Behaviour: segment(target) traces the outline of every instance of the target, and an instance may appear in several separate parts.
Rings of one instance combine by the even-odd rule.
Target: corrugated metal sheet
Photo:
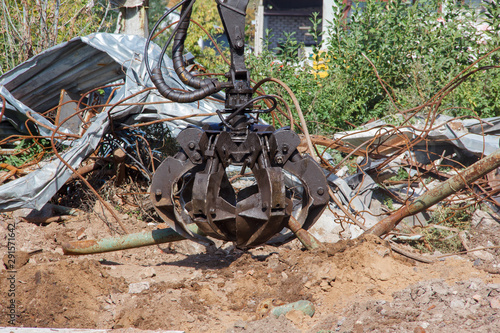
[[[59,99],[61,88],[76,93],[81,93],[120,79],[124,79],[124,85],[114,94],[111,105],[127,99],[127,105],[118,105],[111,110],[107,109],[94,117],[85,133],[77,140],[65,142],[69,147],[62,155],[63,160],[76,169],[96,148],[104,134],[109,131],[110,117],[117,124],[121,122],[130,123],[213,112],[217,109],[224,107],[222,102],[204,101],[188,104],[166,103],[164,98],[154,90],[144,90],[153,86],[143,62],[145,39],[137,36],[98,33],[83,37],[76,38],[68,42],[54,47],[34,57],[0,77],[0,93],[6,100],[9,113],[2,121],[8,121],[22,132],[27,112],[48,128],[38,126],[38,130],[41,135],[50,136],[55,126],[40,114],[59,104]],[[32,172],[25,176],[0,186],[0,211],[28,208],[40,209],[61,188],[72,173],[70,169],[58,159],[53,159],[43,167]],[[174,134],[189,124],[200,125],[204,122],[219,122],[218,117],[199,116],[199,117],[167,122]],[[173,88],[189,90],[175,75],[171,59],[165,56],[163,70],[167,84]],[[160,57],[161,49],[152,43],[148,53],[152,63]],[[149,103],[147,107],[140,103]]]
[[[52,108],[58,105],[61,88],[79,95],[93,88],[125,78],[126,63],[124,68],[108,54],[86,43],[84,39],[78,37],[66,43],[58,45],[41,53],[0,77],[0,85],[4,85],[15,98],[33,110],[41,112]]]

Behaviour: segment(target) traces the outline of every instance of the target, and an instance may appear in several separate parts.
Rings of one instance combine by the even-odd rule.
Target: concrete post
[[[148,30],[148,14],[149,0],[110,0],[112,6],[120,8],[120,18],[121,18],[119,30],[118,32],[124,34],[137,35],[143,37],[147,37],[149,33]]]
[[[333,0],[323,0],[322,26],[323,36],[322,35],[323,45],[327,44],[330,37],[328,33],[328,30],[330,26],[330,23],[327,22],[333,22],[334,16],[334,11],[337,10],[336,5]]]
[[[256,55],[262,53],[263,49],[264,28],[264,11],[263,0],[259,0],[256,16],[255,34],[254,45],[254,51]]]

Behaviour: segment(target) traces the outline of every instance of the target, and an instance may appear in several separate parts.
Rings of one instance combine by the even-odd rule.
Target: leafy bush
[[[13,166],[19,168],[35,160],[39,161],[43,158],[45,154],[45,150],[50,149],[50,142],[46,139],[24,139],[19,142],[15,148],[15,152],[10,155],[0,155],[0,163],[5,163]]]
[[[484,3],[487,12],[480,14],[476,8],[448,3],[443,13],[438,12],[439,0],[412,3],[399,0],[385,2],[370,0],[356,4],[347,22],[342,15],[340,0],[329,33],[330,39],[319,45],[313,58],[308,61],[291,60],[286,49],[276,54],[270,49],[250,61],[254,76],[275,76],[286,82],[297,95],[312,132],[331,132],[333,128],[346,129],[385,115],[420,105],[431,97],[474,61],[496,47],[500,46],[499,30],[480,31],[475,27],[485,18],[493,28],[498,26],[498,9],[495,3]],[[472,76],[443,100],[442,111],[457,116],[468,115],[486,117],[500,114],[499,94],[500,90],[500,80],[497,69],[480,71]],[[318,61],[321,57],[329,75],[323,78],[314,74],[313,61]],[[481,66],[498,64],[498,56],[494,55],[480,62]],[[312,32],[317,34],[318,19],[314,16],[311,20],[316,29]],[[379,83],[374,66],[387,90]],[[296,47],[289,39],[281,44]],[[280,93],[279,89],[272,88],[267,92]],[[391,100],[388,93],[392,95],[396,108]],[[326,52],[319,53],[319,47]]]

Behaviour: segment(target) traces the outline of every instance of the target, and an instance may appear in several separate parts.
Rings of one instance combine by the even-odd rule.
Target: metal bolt
[[[201,159],[201,155],[199,153],[195,153],[193,156],[193,158],[195,161],[199,161]]]
[[[289,146],[286,144],[284,144],[282,148],[283,153],[287,154],[289,150]]]
[[[323,195],[325,192],[323,188],[321,187],[320,186],[317,190],[317,194],[319,195]]]
[[[209,214],[215,214],[216,211],[215,208],[210,208],[209,212],[211,213]]]
[[[282,164],[283,162],[283,156],[279,155],[278,154],[275,158],[276,163],[278,164]]]
[[[193,150],[194,149],[195,149],[196,146],[194,142],[191,141],[191,143],[190,141],[188,145],[189,149]]]
[[[162,190],[160,189],[156,189],[156,193],[155,191],[156,196],[162,196]]]

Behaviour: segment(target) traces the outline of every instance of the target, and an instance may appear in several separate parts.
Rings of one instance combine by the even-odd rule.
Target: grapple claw
[[[248,115],[254,113],[260,114],[271,112],[278,106],[275,96],[264,95],[252,98],[254,91],[250,84],[250,76],[245,64],[244,32],[245,28],[245,15],[249,0],[231,0],[217,1],[219,12],[228,38],[231,55],[231,67],[226,75],[228,82],[222,83],[215,79],[201,79],[191,74],[186,70],[182,54],[194,1],[183,2],[179,23],[169,41],[173,41],[172,50],[173,67],[180,79],[196,90],[185,92],[175,91],[167,86],[161,70],[161,61],[157,62],[157,67],[150,71],[152,81],[165,98],[181,103],[196,101],[209,96],[225,88],[226,98],[224,110],[217,110],[221,124],[206,124],[203,128],[191,127],[184,129],[177,137],[181,150],[176,156],[167,158],[154,173],[151,188],[151,199],[159,215],[177,232],[183,236],[202,243],[210,242],[208,237],[234,242],[239,248],[250,248],[267,242],[278,235],[288,226],[294,230],[306,230],[314,224],[328,203],[327,182],[322,170],[312,158],[302,156],[297,150],[300,140],[297,134],[287,129],[277,129],[264,125],[256,125],[257,119]],[[239,167],[242,174],[249,170],[254,184],[237,190],[227,174],[230,166]],[[266,99],[271,106],[268,110],[254,109],[254,103]],[[298,180],[300,189],[285,185],[285,177],[292,177]],[[290,239],[296,234],[286,232],[279,237],[283,242]],[[194,234],[189,226],[195,223],[200,234]],[[148,67],[148,50],[146,45],[145,58]],[[293,215],[293,227],[288,223]],[[154,35],[152,30],[148,43]]]
[[[232,137],[228,132],[206,132],[200,129],[187,128],[178,137],[180,146],[191,150],[190,154],[182,151],[175,156],[167,158],[160,166],[154,175],[151,190],[151,198],[157,211],[167,224],[182,235],[196,241],[206,241],[206,236],[233,242],[240,248],[251,248],[265,243],[287,226],[289,218],[293,213],[303,229],[307,229],[316,221],[328,202],[326,179],[321,169],[311,157],[302,157],[296,149],[300,141],[294,132],[287,130],[252,132],[244,138],[237,136]],[[242,165],[245,163],[251,171],[255,184],[236,191],[230,182],[227,173],[227,167],[231,165]],[[286,187],[284,181],[285,171],[296,177],[300,182],[303,189],[300,193],[294,189]],[[187,226],[194,222],[205,236],[193,234]],[[194,154],[200,154],[200,159],[193,159]],[[282,160],[276,162],[276,156],[280,156]]]

